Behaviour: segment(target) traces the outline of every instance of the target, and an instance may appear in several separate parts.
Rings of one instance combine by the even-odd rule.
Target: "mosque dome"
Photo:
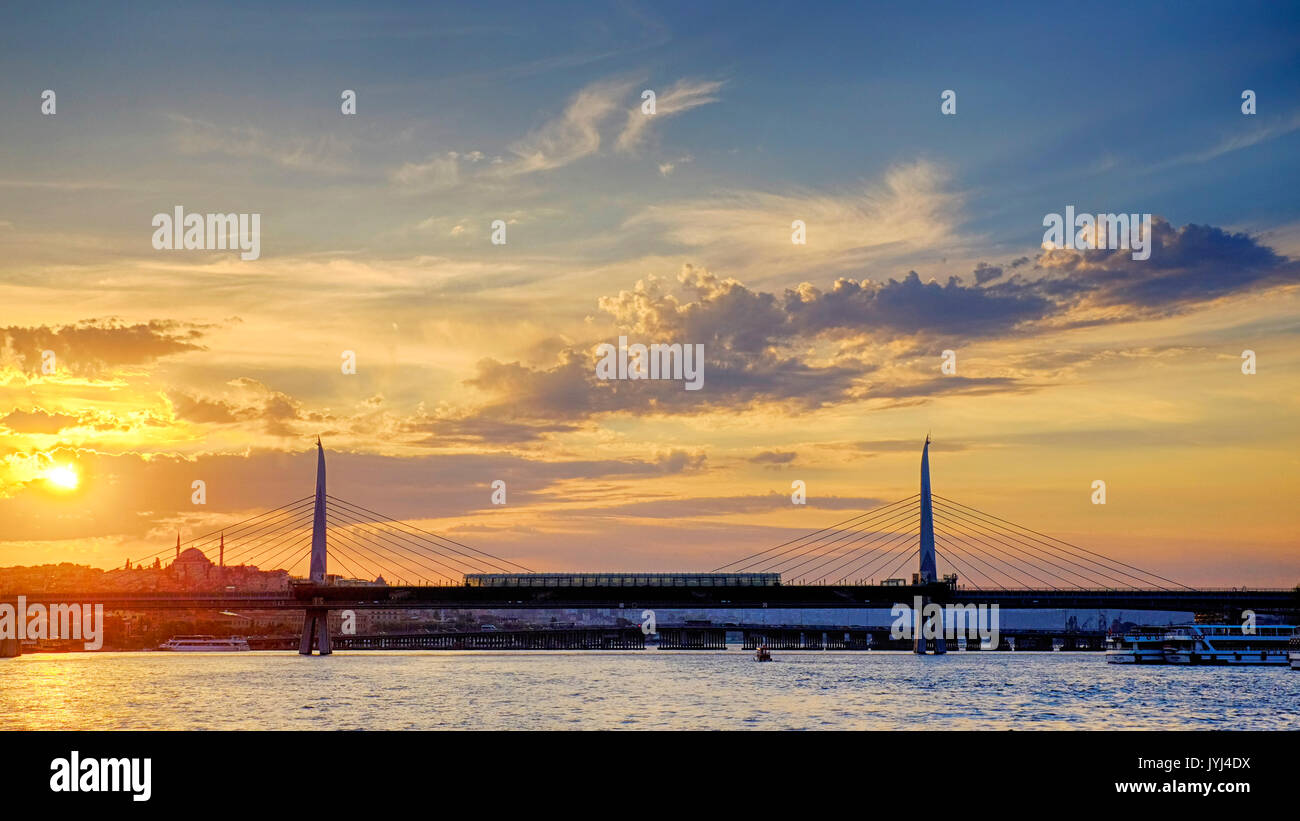
[[[180,553],[179,557],[175,560],[177,564],[194,564],[207,566],[211,566],[212,563],[203,552],[196,548],[188,548]]]

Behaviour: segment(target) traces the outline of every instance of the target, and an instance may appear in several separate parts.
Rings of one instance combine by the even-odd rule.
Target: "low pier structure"
[[[728,630],[723,627],[660,627],[657,631],[660,649],[683,650],[727,650],[726,638]]]

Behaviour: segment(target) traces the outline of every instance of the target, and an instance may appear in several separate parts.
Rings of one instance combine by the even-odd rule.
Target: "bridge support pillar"
[[[314,645],[321,656],[332,654],[332,650],[328,622],[328,610],[320,607],[313,607],[305,611],[303,631],[298,652],[303,655],[312,655]]]
[[[927,601],[918,597],[918,602],[922,609],[914,614],[913,635],[913,652],[917,654],[926,654],[928,650],[937,655],[946,654],[946,641],[944,635],[945,626],[943,622],[942,611],[925,619],[924,612]],[[934,638],[926,638],[927,631],[933,633]]]

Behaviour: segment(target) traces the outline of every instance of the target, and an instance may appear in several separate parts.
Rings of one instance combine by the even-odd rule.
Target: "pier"
[[[902,651],[914,649],[910,639],[893,639],[888,628],[747,625],[661,626],[651,639],[638,627],[600,627],[429,633],[425,632],[333,636],[333,650],[402,651],[417,650],[482,651],[613,650],[720,651],[738,648],[750,652],[763,645],[770,650],[815,651]],[[1101,631],[1012,630],[999,631],[1001,640],[995,651],[1103,651],[1105,634]],[[298,638],[291,636],[248,638],[251,650],[297,650]],[[979,639],[967,639],[966,651],[981,651]],[[959,644],[950,641],[949,651],[955,651]]]

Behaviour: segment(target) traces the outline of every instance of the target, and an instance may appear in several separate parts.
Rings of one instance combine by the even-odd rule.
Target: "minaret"
[[[224,569],[224,532],[220,536],[219,557],[219,569]]]
[[[178,532],[177,536],[175,552],[175,559],[179,560],[181,540],[180,542],[180,533]]]
[[[937,581],[931,489],[928,460],[928,449],[931,437],[927,434],[923,451],[921,467],[920,516],[920,580],[923,585]]]

